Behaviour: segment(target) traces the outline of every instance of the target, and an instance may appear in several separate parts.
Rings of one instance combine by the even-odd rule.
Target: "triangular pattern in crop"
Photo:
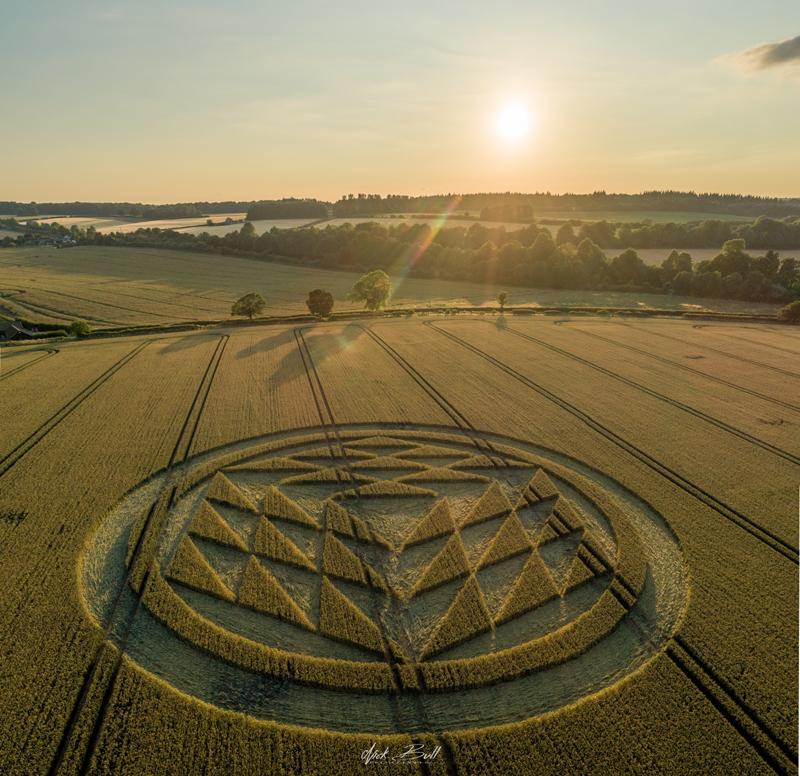
[[[358,488],[349,490],[340,494],[336,494],[336,497],[421,497],[426,496],[433,497],[436,495],[433,491],[404,483],[388,480],[390,481],[380,481],[365,485]]]
[[[539,545],[538,552],[548,570],[558,586],[562,586],[572,564],[577,555],[577,551],[582,537],[582,530],[563,534],[556,540]]]
[[[325,526],[328,530],[351,537],[355,536],[354,529],[351,518],[346,509],[336,502],[328,499],[325,503]]]
[[[322,566],[325,573],[338,578],[362,584],[367,586],[367,580],[362,562],[353,552],[330,532],[326,532],[323,550]]]
[[[447,468],[430,468],[417,472],[398,478],[402,482],[436,483],[457,482],[467,482],[484,483],[489,482],[488,478],[479,474]]]
[[[512,510],[512,506],[497,482],[493,482],[476,503],[463,522],[462,527],[468,526],[509,514]]]
[[[233,593],[188,536],[184,535],[165,575],[170,579],[193,589],[233,602],[235,598]]]
[[[315,519],[298,505],[286,496],[274,486],[270,486],[265,489],[264,504],[264,514],[268,517],[275,517],[319,529],[319,525]]]
[[[329,637],[357,645],[380,654],[384,652],[380,629],[364,613],[333,585],[327,577],[323,577],[320,590],[319,631]]]
[[[255,553],[276,561],[315,572],[315,567],[303,552],[266,517],[262,517],[259,521],[256,531],[253,549]]]
[[[211,500],[257,514],[258,510],[256,506],[247,495],[221,472],[217,472],[214,476],[209,486],[206,496],[207,499]]]
[[[532,552],[503,603],[496,617],[496,623],[502,623],[508,621],[536,608],[560,594],[540,557],[536,552]]]
[[[455,526],[448,500],[444,498],[437,502],[432,508],[416,525],[405,543],[406,547],[422,543],[451,533],[455,530]]]
[[[493,622],[482,592],[474,575],[471,575],[462,587],[421,652],[420,657],[423,660],[469,639],[492,628]]]
[[[251,461],[226,467],[224,471],[229,472],[248,471],[261,472],[300,473],[313,471],[319,468],[313,464],[298,460],[282,457],[269,458]]]
[[[452,464],[448,467],[457,470],[484,469],[528,469],[533,468],[531,464],[526,463],[512,459],[508,459],[504,457],[496,456],[492,458],[484,454],[472,456]]]
[[[558,539],[560,535],[555,531],[551,524],[548,521],[543,527],[537,538],[537,547]]]
[[[422,445],[401,454],[403,458],[411,459],[424,458],[422,459],[435,458],[461,458],[465,456],[464,452],[457,449],[433,445]]]
[[[194,535],[228,546],[244,551],[247,549],[242,538],[205,499],[200,505],[192,520],[189,531]]]
[[[562,595],[563,595],[575,588],[594,578],[594,574],[590,568],[577,556],[571,566],[562,584]]]
[[[415,471],[424,470],[425,466],[416,462],[403,459],[394,456],[388,455],[360,461],[353,464],[351,469],[359,471],[382,470]]]
[[[548,475],[539,467],[528,485],[527,490],[534,495],[537,500],[544,500],[559,497],[559,491]]]
[[[238,602],[242,605],[256,610],[302,626],[313,630],[313,626],[301,608],[291,597],[272,574],[262,566],[254,556],[250,556],[239,591]]]
[[[454,533],[439,553],[435,556],[424,570],[413,591],[412,597],[440,586],[469,573],[470,569],[464,546],[459,534]]]
[[[530,540],[518,516],[514,512],[506,518],[479,562],[478,568],[482,568],[505,560],[520,554],[532,548]]]
[[[368,450],[372,448],[390,448],[405,449],[413,447],[414,443],[387,436],[374,436],[357,440],[348,440],[347,447],[364,448]]]

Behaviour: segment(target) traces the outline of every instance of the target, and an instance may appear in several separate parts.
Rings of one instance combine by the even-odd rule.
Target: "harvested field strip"
[[[102,678],[106,683],[102,702],[93,723],[92,730],[82,761],[84,766],[90,762],[102,725],[109,700],[113,692],[130,628],[138,613],[150,580],[149,564],[157,548],[167,511],[176,497],[177,488],[173,485],[168,491],[164,491],[144,522],[134,548],[130,555],[130,563],[105,630],[105,639],[91,661],[89,670],[69,718],[76,721],[80,716],[87,698],[95,692],[93,685],[97,675],[95,668],[102,656],[102,649],[107,642],[109,629],[113,623],[123,590],[136,578],[140,578],[134,589],[138,593],[133,611],[125,624],[122,641],[122,651],[112,671]],[[215,372],[228,339],[228,335],[222,335],[203,375],[181,429],[169,460],[170,466],[176,463],[180,454],[184,462],[188,456]],[[67,751],[75,735],[75,722],[68,722],[64,729],[49,773],[53,776],[59,772],[63,752]],[[139,350],[150,342],[144,341]]]
[[[790,773],[796,768],[797,754],[776,736],[736,698],[730,695],[701,661],[680,642],[676,639],[665,651],[668,656],[695,685],[713,706],[773,769],[779,773]]]
[[[574,331],[605,342],[619,348],[623,348],[678,369],[694,374],[763,400],[791,410],[800,411],[800,405],[784,401],[750,389],[704,371],[686,365],[674,360],[660,356],[651,351],[609,338],[575,325],[569,327],[570,331]]]
[[[798,549],[788,542],[736,510],[728,506],[703,489],[686,479],[577,408],[497,359],[449,332],[432,324],[426,324],[446,337],[489,362],[556,404],[660,474],[682,489],[749,533],[794,563],[798,564]]]
[[[773,364],[729,352],[723,349],[717,348],[697,338],[681,339],[672,335],[656,330],[655,324],[647,324],[646,329],[649,334],[666,339],[679,342],[682,344],[690,344],[694,347],[700,348],[740,362],[745,363],[767,369],[794,378],[800,378],[800,373],[784,369]],[[709,341],[719,344],[713,339]],[[623,324],[629,327],[630,324]]]
[[[75,310],[67,311],[31,302],[26,297],[23,301],[20,297],[26,291],[22,290],[13,297],[6,297],[2,300],[12,313],[21,317],[30,318],[37,321],[52,322],[64,324],[70,321],[76,317]],[[81,317],[90,323],[98,325],[119,325],[121,321],[113,321],[91,316],[82,311]]]
[[[659,400],[672,405],[702,420],[767,451],[772,453],[796,465],[800,465],[800,457],[793,454],[711,416],[700,410],[663,394],[589,360],[514,328],[505,328],[506,332],[525,339],[568,358],[583,364],[612,378],[628,385]]]
[[[15,354],[11,357],[7,354],[4,356],[0,356],[5,361],[11,361],[11,367],[6,366],[0,373],[0,382],[47,358],[58,353],[58,349],[48,348],[42,350],[19,354]]]
[[[88,386],[41,425],[0,460],[0,477],[10,469],[29,451],[54,428],[73,412],[84,400],[90,396],[107,380],[128,363],[144,348],[149,344],[151,340],[147,340],[134,348],[125,356],[92,382]]]
[[[173,321],[178,320],[173,316],[167,315],[160,313],[122,306],[109,302],[105,302],[59,291],[49,290],[45,292],[39,292],[75,300],[91,304],[137,314],[138,315],[145,315]]]

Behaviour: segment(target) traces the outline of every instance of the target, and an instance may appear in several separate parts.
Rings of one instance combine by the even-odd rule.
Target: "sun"
[[[508,144],[515,144],[524,139],[530,132],[532,120],[530,111],[527,105],[519,101],[505,103],[495,115],[495,130],[499,139]]]

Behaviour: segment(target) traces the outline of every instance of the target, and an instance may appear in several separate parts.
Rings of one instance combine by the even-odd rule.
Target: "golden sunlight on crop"
[[[509,101],[501,106],[494,116],[494,127],[497,138],[504,144],[509,145],[520,143],[529,135],[532,127],[532,115],[529,106],[521,101]]]

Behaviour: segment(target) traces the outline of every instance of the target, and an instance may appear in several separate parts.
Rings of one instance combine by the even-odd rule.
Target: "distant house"
[[[25,327],[21,321],[5,321],[0,324],[0,341],[9,341],[17,339],[30,339],[35,337],[36,332]]]

